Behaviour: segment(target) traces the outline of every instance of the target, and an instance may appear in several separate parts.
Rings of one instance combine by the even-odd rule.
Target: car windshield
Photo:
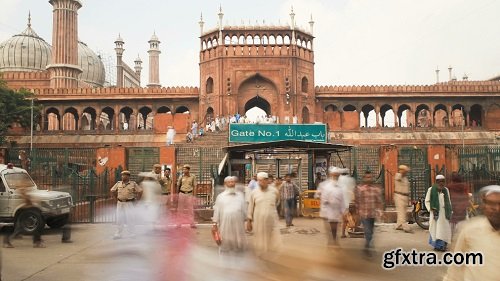
[[[36,186],[32,179],[30,178],[28,174],[24,173],[8,173],[4,176],[7,183],[7,186],[12,189],[18,189],[23,188],[30,189],[34,189]]]

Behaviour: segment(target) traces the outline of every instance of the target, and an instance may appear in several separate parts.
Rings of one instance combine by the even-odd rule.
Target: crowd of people
[[[224,179],[224,190],[216,197],[213,218],[213,232],[221,256],[228,257],[238,256],[252,248],[256,256],[262,257],[279,253],[282,245],[279,223],[280,214],[284,215],[286,227],[294,226],[293,219],[297,214],[297,204],[301,191],[293,173],[274,179],[272,175],[265,172],[259,172],[244,186],[237,185],[238,178],[229,176]],[[445,175],[436,175],[434,184],[426,191],[425,205],[430,212],[429,243],[435,251],[447,251],[453,234],[457,236],[454,250],[480,250],[487,254],[487,258],[498,257],[499,252],[485,244],[496,245],[499,241],[498,232],[500,228],[500,186],[489,186],[481,191],[485,216],[459,227],[455,225],[466,218],[468,190],[457,173],[453,173],[451,182],[447,186]],[[375,222],[383,216],[383,195],[382,188],[374,183],[374,175],[369,171],[364,172],[361,182],[357,184],[346,169],[330,166],[326,180],[318,179],[315,197],[320,201],[320,217],[324,220],[328,238],[328,247],[332,249],[339,247],[338,232],[341,238],[354,237],[364,237],[365,241],[363,251],[367,257],[373,256],[373,241]],[[184,223],[196,228],[193,216],[192,200],[193,192],[196,182],[195,176],[190,174],[190,165],[184,165],[182,174],[175,184],[172,180],[171,171],[167,168],[161,176],[161,165],[155,165],[152,172],[142,175],[144,179],[138,184],[129,180],[129,171],[122,171],[122,179],[111,190],[118,200],[117,205],[118,228],[114,238],[121,239],[125,223],[129,228],[129,232],[134,235],[134,216],[131,211],[135,206],[135,201],[142,200],[144,205],[156,204],[166,207],[170,202],[175,201],[175,223],[179,224]],[[394,199],[397,212],[396,230],[413,233],[407,219],[407,209],[409,204],[410,186],[408,175],[410,168],[401,164],[395,177]],[[491,277],[491,264],[498,265],[498,259],[487,266],[471,270],[466,267],[449,267],[448,280],[495,280],[474,277]],[[159,211],[154,208],[150,208],[149,218],[159,218]],[[247,241],[248,233],[252,233],[253,246],[249,247]],[[489,242],[477,238],[479,233],[486,233]],[[155,196],[164,196],[159,201],[151,200]],[[457,278],[457,276],[472,276],[468,279]],[[462,231],[455,231],[458,227]]]

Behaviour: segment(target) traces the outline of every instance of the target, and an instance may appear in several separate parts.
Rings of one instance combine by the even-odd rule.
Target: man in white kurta
[[[469,253],[481,253],[483,257],[483,265],[478,265],[458,266],[454,265],[449,267],[445,281],[491,280],[499,280],[500,256],[500,185],[492,185],[481,189],[484,216],[479,216],[474,218],[460,226],[460,231],[454,247],[454,252]]]
[[[280,231],[278,227],[278,219],[277,206],[279,202],[279,194],[278,190],[270,186],[268,180],[268,174],[264,172],[257,173],[258,186],[250,195],[247,216],[247,230],[254,232],[254,245],[255,251],[258,256],[271,252],[275,252],[280,249],[281,245]]]
[[[246,248],[246,236],[244,224],[246,217],[246,204],[243,192],[237,191],[235,187],[236,183],[235,177],[228,176],[224,181],[226,189],[217,196],[214,206],[214,214],[212,219],[219,231],[222,242],[219,248],[220,255],[221,254],[241,253]]]
[[[445,185],[445,177],[442,175],[436,175],[436,184],[428,189],[425,200],[425,207],[430,211],[429,226],[429,230],[430,236],[429,243],[433,246],[435,250],[442,251],[447,251],[447,244],[451,242],[451,226],[449,220],[451,216],[451,202],[449,198],[449,192]],[[438,207],[433,206],[433,201],[438,203]],[[435,194],[433,197],[433,189],[437,190]],[[435,195],[438,198],[433,198]]]
[[[329,175],[328,179],[320,183],[316,194],[320,199],[321,204],[320,207],[320,215],[324,220],[330,233],[328,241],[328,245],[338,245],[337,234],[338,225],[341,221],[345,210],[344,195],[342,188],[338,183],[338,179],[342,170],[336,167],[330,167],[328,170]]]

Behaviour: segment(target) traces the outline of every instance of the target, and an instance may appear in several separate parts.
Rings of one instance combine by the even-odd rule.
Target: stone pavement
[[[294,220],[295,227],[285,228],[282,220],[282,237],[285,245],[283,253],[279,255],[258,259],[249,254],[224,259],[218,256],[216,247],[210,236],[210,225],[199,225],[197,229],[187,227],[177,228],[165,226],[156,231],[147,226],[139,226],[137,238],[126,237],[120,240],[111,240],[116,226],[109,224],[78,224],[73,226],[72,239],[75,243],[67,244],[60,243],[61,233],[48,229],[43,238],[46,242],[47,248],[38,249],[32,248],[31,237],[12,241],[16,248],[10,249],[2,249],[3,266],[2,273],[3,280],[55,281],[62,280],[103,280],[107,281],[130,280],[218,280],[356,280],[423,280],[441,280],[446,267],[403,267],[388,271],[381,268],[382,254],[385,250],[401,247],[407,251],[413,248],[420,250],[431,250],[427,244],[428,234],[423,230],[413,227],[415,233],[411,234],[395,231],[392,224],[380,224],[376,227],[375,240],[376,255],[369,259],[364,257],[361,251],[363,243],[363,238],[343,238],[339,249],[327,249],[326,244],[326,236],[321,219],[298,218]]]

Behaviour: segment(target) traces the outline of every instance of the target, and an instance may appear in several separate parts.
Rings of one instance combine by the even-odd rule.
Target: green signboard
[[[327,131],[326,124],[244,124],[232,123],[229,128],[229,142],[243,142],[247,143],[258,142],[266,142],[288,140],[293,140],[325,143],[327,140]]]

